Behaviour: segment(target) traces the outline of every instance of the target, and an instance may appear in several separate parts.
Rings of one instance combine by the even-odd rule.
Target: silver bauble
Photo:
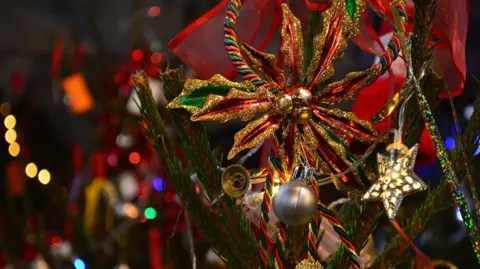
[[[278,188],[278,192],[274,195],[272,204],[273,210],[280,221],[285,224],[295,226],[305,224],[309,222],[316,211],[317,205],[317,198],[314,191],[303,180],[295,180],[284,184]]]

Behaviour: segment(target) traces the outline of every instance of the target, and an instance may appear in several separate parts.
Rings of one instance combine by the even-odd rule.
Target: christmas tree
[[[449,99],[456,119],[452,98],[460,93],[465,79],[465,67],[458,62],[460,46],[451,44],[466,41],[457,30],[466,26],[460,21],[448,21],[465,14],[468,4],[436,0],[394,1],[365,1],[360,0],[302,1],[303,13],[296,2],[230,0],[222,2],[200,20],[195,22],[170,43],[170,48],[204,79],[185,78],[181,69],[168,70],[160,75],[170,111],[169,116],[159,114],[144,72],[136,72],[131,77],[138,94],[143,126],[149,142],[155,150],[190,217],[229,268],[394,268],[405,264],[416,268],[434,268],[440,261],[430,259],[417,248],[414,242],[437,212],[453,200],[458,209],[472,244],[472,253],[480,261],[480,251],[477,214],[479,207],[475,184],[469,169],[478,141],[480,106],[477,98],[468,126],[462,133],[456,121],[458,150],[448,153],[433,115],[439,97]],[[363,49],[379,55],[379,62],[365,70],[349,73],[340,82],[332,79],[335,62],[342,58],[350,39]],[[233,120],[249,122],[233,138],[233,145],[228,153],[228,160],[239,160],[234,163],[224,160],[220,151],[211,148],[203,121],[229,122]],[[444,176],[437,186],[430,186],[415,173],[414,166],[419,152],[425,151],[425,143],[431,144]],[[371,107],[361,107],[361,95],[387,72],[392,76],[391,85],[383,89],[388,100],[365,119],[358,117]],[[385,215],[393,232],[380,253],[371,253],[372,236]],[[394,31],[386,45],[382,45],[371,26],[366,8],[375,12]],[[245,159],[256,153],[262,146],[268,149],[268,161],[259,167],[243,167]],[[271,54],[263,51],[277,30],[280,35],[279,54]],[[324,191],[331,182],[335,187],[327,191],[343,194],[344,198],[327,206]],[[474,207],[469,206],[460,185],[464,177],[474,201]],[[341,108],[338,104],[354,99],[358,116]],[[402,205],[418,202],[411,213],[403,214],[400,210]],[[224,32],[224,44],[215,44],[217,33],[221,27]],[[205,191],[197,191],[191,180],[198,177]],[[178,134],[174,138],[167,131],[166,122],[171,123]],[[174,153],[177,144],[185,154],[184,160]],[[394,63],[404,72],[404,79],[398,79]],[[273,18],[267,26],[261,23],[262,16]],[[225,46],[225,57],[220,56],[219,45]],[[325,250],[327,244],[334,244],[334,251]],[[449,71],[448,65],[456,66],[455,72]],[[397,90],[393,84],[400,81],[401,86]],[[457,34],[453,43],[452,32]],[[414,257],[408,256],[413,248]],[[261,35],[260,42],[253,42]]]

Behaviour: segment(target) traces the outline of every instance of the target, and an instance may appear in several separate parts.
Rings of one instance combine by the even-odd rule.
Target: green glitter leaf
[[[192,106],[201,108],[203,105],[208,95],[213,94],[215,95],[226,96],[232,88],[231,86],[207,86],[196,89],[188,95],[180,97],[179,100],[182,104],[188,106]],[[246,92],[253,92],[253,90],[245,88],[235,88],[235,89]]]
[[[345,0],[346,8],[347,12],[351,19],[354,19],[355,15],[356,17],[357,5],[357,0]]]

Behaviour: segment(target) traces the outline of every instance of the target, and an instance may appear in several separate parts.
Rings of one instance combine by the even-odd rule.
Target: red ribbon
[[[215,74],[222,74],[228,78],[232,78],[237,75],[226,53],[218,53],[224,51],[223,44],[223,22],[224,16],[223,12],[229,1],[222,0],[219,4],[189,26],[172,40],[169,44],[169,48],[181,59],[195,71],[200,78],[209,78]],[[441,41],[435,50],[435,54],[453,96],[460,95],[463,91],[466,75],[465,52],[466,36],[468,25],[470,4],[468,0],[437,0],[437,12],[433,21],[433,33]],[[237,27],[239,34],[239,40],[252,44],[258,41],[257,34],[263,34],[263,39],[259,42],[258,49],[263,50],[271,40],[281,20],[280,4],[284,2],[292,2],[288,5],[301,21],[305,22],[308,15],[308,10],[315,11],[323,11],[328,8],[328,4],[318,3],[311,0],[300,1],[274,0],[246,0],[241,10]],[[352,40],[362,49],[378,56],[382,54],[384,50],[377,34],[371,25],[370,19],[366,11],[361,17],[360,34]],[[390,8],[391,0],[369,0],[370,7],[387,18],[393,18]],[[410,0],[407,10],[411,23],[407,26],[406,31],[412,31],[414,7]],[[443,91],[439,96],[443,98],[448,97],[447,91]],[[261,29],[265,25],[271,25],[269,29]]]
[[[466,76],[465,50],[470,8],[469,0],[439,0],[437,3],[437,8],[435,16],[432,22],[433,35],[440,40],[439,44],[435,48],[434,55],[440,66],[440,71],[444,76],[447,85],[454,97],[463,93]],[[352,40],[365,51],[372,53],[378,56],[378,49],[374,49],[382,43],[378,40],[378,35],[369,28],[361,27],[359,35]],[[372,8],[385,17],[393,21],[393,16],[390,10],[390,6],[391,0],[371,0],[370,3]],[[410,23],[406,27],[406,32],[411,32],[413,27],[414,4],[408,0],[407,11]],[[445,90],[438,95],[442,98],[448,98],[448,92]],[[369,15],[365,12],[361,19],[370,21]]]
[[[411,246],[415,254],[415,256],[414,269],[434,269],[434,267],[430,259],[420,250],[419,250],[408,236],[401,227],[395,219],[392,223],[392,224],[395,228],[404,241],[406,243]]]

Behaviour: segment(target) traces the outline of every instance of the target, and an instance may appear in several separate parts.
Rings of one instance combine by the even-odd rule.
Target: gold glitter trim
[[[323,13],[322,19],[323,23],[322,31],[321,31],[314,36],[313,43],[313,54],[312,59],[307,70],[308,80],[309,84],[315,78],[317,69],[321,64],[320,60],[322,53],[325,48],[326,37],[331,32],[330,26],[331,20],[333,16],[339,9],[339,5],[343,5],[337,1],[333,1],[333,6]],[[339,29],[343,32],[339,35],[343,35],[341,36],[340,43],[331,60],[328,64],[325,71],[318,80],[317,84],[322,82],[330,78],[334,75],[334,64],[337,60],[341,60],[343,54],[347,47],[347,43],[343,36],[344,27],[340,26]],[[344,21],[339,22],[344,24]]]
[[[402,87],[399,92],[396,93],[382,108],[382,109],[377,112],[371,119],[372,123],[376,124],[380,122],[390,115],[396,109],[400,102],[404,99],[405,95],[408,90],[410,85],[405,85],[407,86]]]
[[[256,129],[264,122],[273,115],[270,114],[265,114],[264,116],[256,120],[251,122],[241,130],[235,134],[234,140],[234,144],[228,155],[228,159],[231,159],[237,155],[240,151],[251,148],[256,147],[260,142],[269,137],[278,129],[280,125],[281,119],[279,119],[277,124],[272,124],[261,133],[246,143],[242,144],[242,140],[248,135]]]
[[[263,102],[261,105],[259,102],[249,107],[242,108],[235,112],[226,112],[222,113],[208,114],[209,112],[213,111],[216,106],[220,101],[224,99],[223,97],[213,95],[207,96],[207,98],[202,109],[197,111],[192,115],[191,120],[194,121],[203,121],[208,120],[217,121],[221,123],[224,123],[233,119],[238,119],[243,121],[247,121],[259,113],[265,113],[272,110],[272,105],[268,102]]]
[[[301,137],[300,137],[298,128],[293,120],[288,120],[290,121],[286,121],[284,126],[282,126],[282,133],[283,143],[278,147],[279,157],[283,166],[286,177],[289,178],[294,169],[299,163],[299,156],[303,156],[300,145],[301,141]],[[287,164],[286,159],[286,143],[288,140],[292,141],[292,147],[293,155],[289,157],[292,158],[290,165]],[[289,130],[293,125],[293,137],[289,135]]]
[[[324,268],[319,261],[310,261],[307,259],[304,260],[300,262],[300,263],[296,265],[295,269],[322,269]]]
[[[357,94],[359,90],[365,87],[367,82],[367,77],[369,76],[368,72],[376,72],[372,70],[365,70],[367,71],[352,72],[348,73],[344,79],[343,80],[332,83],[326,86],[320,95],[320,96],[316,99],[321,101],[322,99],[322,94],[326,94],[330,92],[334,89],[342,85],[343,84],[347,83],[347,81],[355,79],[362,76],[365,76],[363,83],[359,84],[356,88],[346,91],[343,95],[339,96],[338,97],[334,103],[340,103],[344,101],[353,100]]]
[[[316,123],[312,121],[311,125],[327,142],[332,148],[339,157],[349,166],[353,165],[352,164],[347,158],[345,148],[340,144],[331,139],[327,134],[323,128]],[[330,161],[328,160],[323,160],[328,163]]]
[[[320,107],[315,107],[317,109],[325,114],[335,116],[333,117],[343,118],[356,123],[364,128],[369,131],[372,136],[372,139],[363,139],[358,135],[352,132],[347,129],[342,129],[342,131],[346,133],[350,138],[354,138],[362,142],[370,142],[374,141],[377,134],[372,124],[368,121],[359,119],[355,114],[351,112],[347,112],[339,109],[334,108],[332,109],[328,109]],[[333,123],[327,118],[325,119],[320,119],[324,122],[328,124],[325,126],[332,130],[339,129],[337,125]]]
[[[301,23],[293,14],[289,9],[287,4],[284,3],[281,5],[282,9],[283,18],[280,31],[281,37],[281,52],[283,55],[284,60],[289,69],[292,76],[292,80],[295,82],[299,82],[304,74],[304,50],[303,35]],[[295,63],[296,70],[293,70],[293,64],[292,57]],[[293,56],[291,53],[290,49],[293,44]],[[290,24],[292,27],[290,33]]]
[[[345,7],[344,6],[344,11],[342,17],[342,28],[346,39],[349,39],[355,36],[359,33],[359,19],[366,7],[365,2],[361,0],[357,0],[357,8],[356,15],[353,19],[351,18],[350,17],[346,11]],[[342,4],[346,1],[343,0],[337,0],[343,3]]]
[[[268,82],[273,82],[279,86],[279,87],[283,87],[285,84],[285,78],[282,70],[278,66],[277,60],[274,54],[265,53],[257,50],[244,42],[241,46],[242,52],[246,55],[248,59],[251,63],[252,68]],[[270,77],[263,69],[264,65],[269,65],[266,67],[273,70],[277,73],[278,77]]]
[[[180,98],[186,96],[190,95],[193,91],[199,88],[209,86],[228,86],[234,88],[242,88],[255,89],[255,86],[251,82],[247,81],[238,83],[239,82],[233,82],[227,79],[219,74],[217,74],[208,80],[192,79],[186,79],[184,84],[184,88],[182,92],[173,100],[167,105],[167,109],[183,108],[190,112],[190,113],[194,113],[201,108],[189,106],[185,106],[180,102]]]

